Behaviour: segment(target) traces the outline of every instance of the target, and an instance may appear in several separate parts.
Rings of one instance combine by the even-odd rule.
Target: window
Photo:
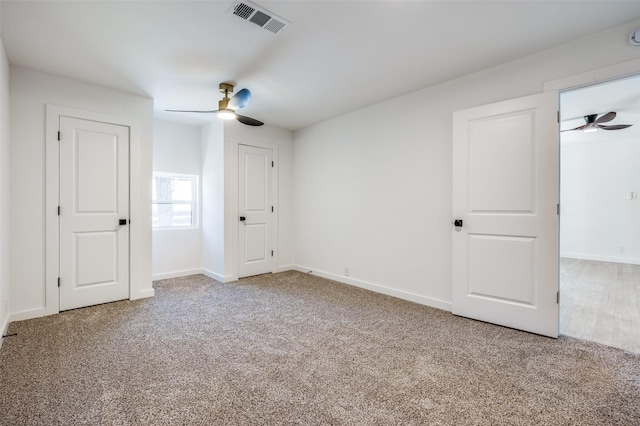
[[[189,175],[154,172],[153,177],[152,210],[152,226],[155,228],[185,228],[197,226],[197,190],[198,176],[194,175]]]

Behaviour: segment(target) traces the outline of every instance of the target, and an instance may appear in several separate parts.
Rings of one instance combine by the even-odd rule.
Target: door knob
[[[463,220],[461,219],[454,219],[453,223],[455,227],[462,227],[463,225]]]
[[[240,216],[240,221],[245,221],[246,219],[246,217],[244,216]]]
[[[127,219],[119,219],[119,225],[127,225]]]

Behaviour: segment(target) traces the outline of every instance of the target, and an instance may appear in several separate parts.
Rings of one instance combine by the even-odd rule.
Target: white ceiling
[[[156,117],[200,125],[215,118],[208,114],[168,114],[163,109],[216,109],[220,96],[217,87],[220,82],[230,82],[253,91],[252,102],[242,113],[278,127],[296,129],[366,106],[545,49],[608,28],[640,18],[640,2],[630,1],[334,1],[255,1],[261,6],[293,23],[283,32],[274,34],[230,14],[233,1],[70,1],[6,1],[2,2],[2,40],[11,64],[69,77],[155,98]]]

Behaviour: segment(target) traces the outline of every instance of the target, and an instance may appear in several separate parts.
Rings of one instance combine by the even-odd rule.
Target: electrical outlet
[[[347,266],[345,266],[344,269],[344,275],[348,277],[350,274],[350,268]]]

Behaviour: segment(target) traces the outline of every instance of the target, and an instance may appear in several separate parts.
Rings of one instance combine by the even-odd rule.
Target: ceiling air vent
[[[284,30],[290,23],[251,2],[242,0],[235,2],[232,8],[231,13],[245,20],[253,23],[273,33],[277,33]]]

